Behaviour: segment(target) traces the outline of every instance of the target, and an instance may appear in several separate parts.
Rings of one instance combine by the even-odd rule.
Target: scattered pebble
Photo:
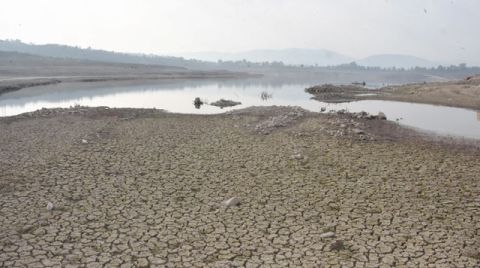
[[[364,131],[358,128],[354,128],[352,131],[353,131],[353,133],[358,134],[361,135],[359,134],[364,134]]]
[[[335,237],[335,233],[333,232],[327,232],[322,234],[321,233],[320,238],[328,238]]]
[[[47,210],[49,211],[53,210],[54,206],[53,203],[49,202],[47,204]]]
[[[226,207],[230,207],[237,206],[240,204],[240,199],[236,197],[233,197],[227,200],[223,201],[223,203]]]
[[[85,139],[83,139],[80,141],[84,144],[87,144],[89,142]]]
[[[341,240],[336,240],[335,242],[330,245],[330,250],[334,251],[338,251],[346,249],[345,248],[344,242]]]
[[[303,156],[299,153],[293,155],[292,154],[291,159],[297,160],[299,160],[303,159]]]

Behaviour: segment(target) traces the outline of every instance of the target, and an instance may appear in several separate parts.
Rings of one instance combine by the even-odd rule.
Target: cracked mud
[[[0,119],[0,267],[7,267],[255,267],[385,267],[398,266],[421,267],[478,267],[480,263],[480,169],[478,154],[452,150],[418,140],[410,141],[368,140],[334,136],[329,116],[309,115],[288,128],[280,128],[266,135],[255,133],[245,127],[259,120],[255,114],[200,116],[112,109],[104,112],[89,110],[83,113],[68,112]],[[227,207],[221,203],[233,197],[240,199],[239,205]],[[48,202],[52,203],[53,209],[47,210]]]

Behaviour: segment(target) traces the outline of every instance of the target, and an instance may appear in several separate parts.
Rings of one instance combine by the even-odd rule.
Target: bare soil
[[[306,89],[306,91],[312,94],[316,100],[327,102],[346,102],[358,100],[385,100],[432,104],[480,110],[480,76],[476,76],[457,81],[410,84],[395,86],[384,87],[374,91],[364,88],[350,85],[342,86],[323,85]]]
[[[359,119],[347,114],[342,115],[307,113],[296,107],[253,108],[220,115],[178,115],[156,110],[92,108],[43,110],[0,119],[0,267],[104,266],[145,267],[232,267],[286,266],[301,267],[453,267],[479,267],[480,227],[477,222],[480,211],[479,153],[454,144],[450,145],[415,135],[413,131],[384,120]],[[282,118],[267,133],[257,132],[255,127],[272,118]],[[223,202],[234,197],[237,202],[229,207]],[[52,210],[47,209],[48,201],[54,205]]]

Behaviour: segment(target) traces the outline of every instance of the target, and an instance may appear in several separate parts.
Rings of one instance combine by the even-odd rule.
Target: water
[[[322,107],[326,107],[327,111],[345,109],[351,112],[365,111],[372,114],[376,114],[380,111],[384,112],[388,119],[410,127],[443,135],[457,136],[480,139],[480,112],[464,109],[430,105],[385,101],[364,101],[336,104],[329,104],[311,100],[311,96],[303,91],[313,84],[271,84],[234,81],[178,81],[152,82],[139,85],[126,82],[122,85],[105,83],[85,83],[59,84],[47,86],[29,88],[5,94],[0,96],[0,116],[10,116],[43,108],[68,107],[76,105],[165,109],[170,112],[196,114],[213,114],[250,106],[288,105],[293,106],[300,106],[308,110],[318,112]],[[223,109],[208,105],[203,105],[198,109],[192,104],[196,96],[207,102],[213,102],[221,98],[243,102],[240,105]]]

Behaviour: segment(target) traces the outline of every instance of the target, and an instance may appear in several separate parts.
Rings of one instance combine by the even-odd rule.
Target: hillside
[[[190,70],[185,68],[168,66],[155,65],[113,63],[63,58],[46,57],[21,53],[0,51],[0,94],[28,87],[66,82],[122,81],[133,80],[179,79],[230,78],[244,77],[249,75],[243,73],[239,73],[224,71],[210,71]]]
[[[150,65],[161,65],[188,68],[191,69],[199,69],[214,68],[210,64],[193,60],[186,60],[180,57],[162,56],[142,54],[136,54],[122,53],[89,48],[85,49],[77,47],[55,44],[37,45],[24,43],[18,40],[0,40],[0,51],[6,51],[24,53],[42,56],[60,58],[67,58],[83,60],[88,60],[101,62],[118,63],[124,63]]]
[[[15,52],[10,52],[0,51],[0,76],[6,77],[27,76],[47,76],[82,75],[101,75],[124,74],[146,74],[170,72],[186,72],[187,69],[179,67],[156,65],[128,64],[116,63],[110,63],[94,61],[82,60],[63,58],[46,57]]]

